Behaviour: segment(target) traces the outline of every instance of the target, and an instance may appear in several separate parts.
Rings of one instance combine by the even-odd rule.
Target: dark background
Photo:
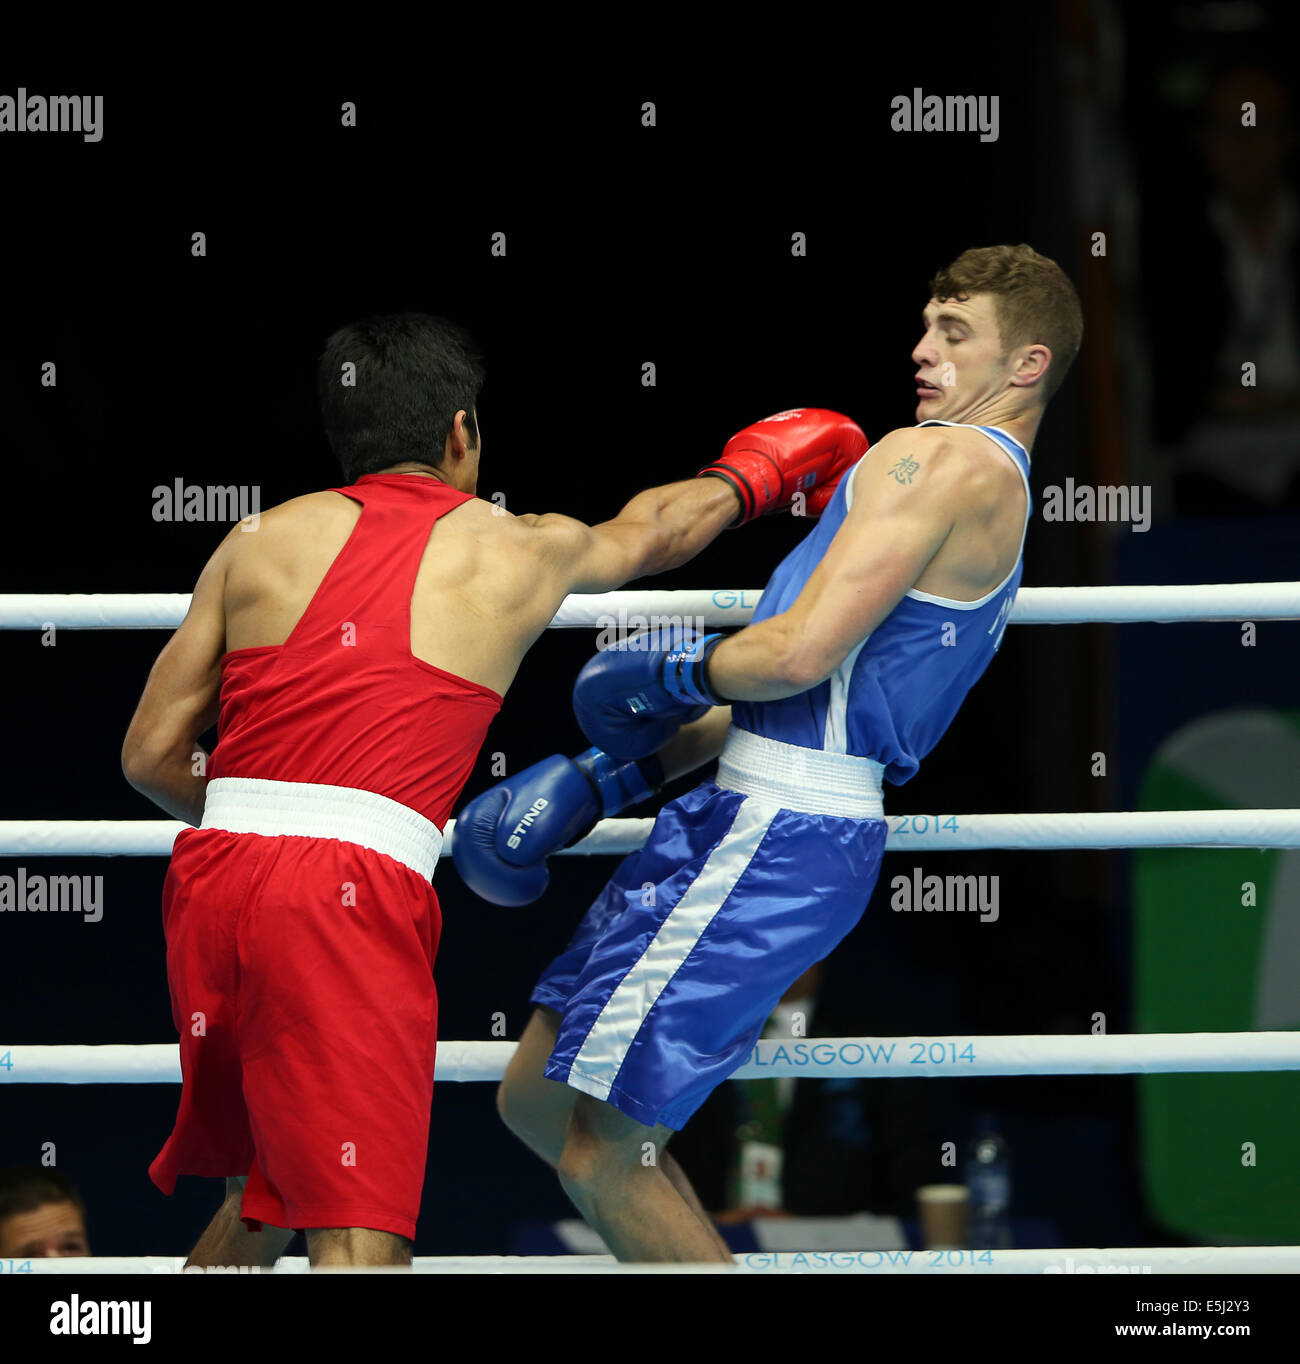
[[[1024,585],[1297,577],[1287,550],[1262,567],[1251,546],[1295,545],[1295,499],[1234,506],[1234,523],[1203,519],[1214,505],[1184,503],[1152,435],[1152,354],[1203,343],[1177,316],[1144,314],[1132,282],[1146,271],[1185,281],[1191,308],[1206,262],[1186,258],[1172,228],[1154,259],[1138,228],[1202,196],[1188,119],[1162,72],[1205,72],[1228,48],[1285,50],[1290,37],[1273,6],[1240,6],[1248,20],[1225,34],[1206,5],[983,7],[968,33],[950,13],[866,47],[842,35],[757,33],[712,56],[684,38],[654,60],[634,39],[552,33],[550,59],[526,62],[458,32],[419,78],[378,78],[362,60],[326,78],[297,63],[270,79],[211,74],[14,78],[36,93],[103,92],[104,141],[36,135],[0,139],[9,207],[0,218],[6,285],[1,422],[7,492],[0,579],[6,592],[188,592],[226,527],[152,520],[156,484],[258,484],[263,507],[340,480],[314,413],[314,363],[328,332],[363,313],[413,308],[448,315],[471,327],[487,356],[480,496],[504,493],[507,508],[605,519],[639,488],[689,475],[744,424],[792,404],[847,411],[873,439],[914,419],[910,361],[931,274],[969,246],[1028,241],[1068,270],[1085,303],[1085,348],[1033,448],[1033,488],[1064,481],[1154,483],[1157,530],[1192,545],[1162,558],[1124,527],[1032,522]],[[1296,657],[1288,626],[1272,626],[1271,650],[1243,660],[1232,626],[1012,627],[998,657],[919,776],[887,797],[891,813],[1128,809],[1145,757],[1189,710],[1286,698],[1277,668]],[[1001,877],[1001,919],[891,915],[883,890],[828,965],[815,1031],[827,1034],[1080,1033],[1103,1011],[1109,1032],[1130,1028],[1126,859],[1122,853],[946,854],[941,870]],[[1050,1220],[1064,1245],[1153,1245],[1169,1238],[1145,1218],[1135,1167],[1131,1080],[1026,1078],[883,1084],[874,1101],[883,1114],[922,1104],[925,1129],[958,1141],[976,1110],[996,1112],[1014,1154],[1016,1211]],[[32,869],[106,877],[102,923],[12,915],[0,922],[0,1044],[171,1041],[160,912],[163,859],[58,860]],[[119,774],[120,743],[162,633],[60,631],[55,648],[17,630],[0,634],[7,711],[0,818],[158,818]],[[5,1087],[0,1093],[0,1164],[38,1160],[45,1141],[86,1195],[95,1254],[186,1251],[218,1201],[217,1185],[186,1178],[169,1201],[145,1173],[174,1120],[176,1086]],[[507,912],[471,898],[447,860],[436,878],[445,924],[437,972],[443,1038],[487,1039],[495,1012],[519,1035],[531,986],[613,868],[606,859],[559,858],[543,902]],[[438,1086],[417,1254],[502,1253],[512,1224],[574,1215],[553,1176],[498,1124],[490,1084]],[[513,772],[552,752],[585,748],[567,701],[594,634],[555,630],[527,658],[466,793],[484,790],[495,751]],[[722,536],[692,564],[650,585],[757,588],[804,529],[788,517]],[[1001,137],[890,131],[890,99],[912,91],[999,95]],[[674,1147],[715,1207],[734,1120],[727,1085]],[[1161,644],[1135,662],[1116,640],[1134,631],[1225,640],[1190,676],[1160,669]],[[846,1171],[836,1211],[895,1208],[919,1177],[943,1178],[927,1144],[921,1165],[859,1197]],[[1147,725],[1118,752],[1117,716],[1139,694]],[[338,126],[342,101],[357,101],[358,128]],[[808,257],[791,258],[791,232],[807,233]],[[58,388],[39,386],[43,362],[58,364]],[[1090,775],[1096,751],[1112,754],[1108,777]],[[642,100],[657,102],[657,127],[641,127]],[[191,256],[192,232],[207,234],[207,257]],[[880,884],[907,867],[888,857]]]

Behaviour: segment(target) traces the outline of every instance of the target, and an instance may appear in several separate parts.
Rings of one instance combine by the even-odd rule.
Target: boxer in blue
[[[715,1088],[745,1060],[784,991],[858,922],[870,898],[887,838],[881,784],[906,782],[940,738],[999,646],[1021,577],[1023,544],[1031,511],[1028,456],[1044,411],[1080,346],[1083,320],[1074,287],[1056,264],[1025,246],[969,250],[933,278],[916,363],[917,425],[889,432],[845,474],[819,522],[772,574],[750,625],[732,636],[706,635],[671,647],[608,649],[584,667],[574,690],[575,713],[593,748],[576,759],[550,758],[476,798],[457,821],[455,863],[472,889],[498,904],[526,903],[546,888],[545,858],[606,816],[635,803],[681,773],[719,756],[717,774],[661,809],[645,847],[625,860],[531,995],[536,1006],[502,1084],[497,1101],[505,1122],[555,1169],[576,1206],[621,1260],[727,1261],[732,1257],[664,1145]],[[795,411],[741,433],[703,474],[731,481],[746,515],[755,502],[755,459],[783,422],[797,428],[805,416]]]

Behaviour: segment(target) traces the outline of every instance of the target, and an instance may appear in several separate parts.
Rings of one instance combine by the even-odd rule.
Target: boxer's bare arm
[[[718,757],[723,749],[732,714],[731,706],[713,707],[700,719],[682,727],[656,755],[662,765],[665,782],[695,770]]]
[[[613,520],[591,526],[556,513],[518,518],[537,534],[538,552],[550,580],[543,586],[560,600],[569,593],[610,591],[633,579],[662,572],[688,562],[736,518],[740,502],[731,487],[721,479],[706,476],[646,490],[632,499]]]
[[[592,527],[562,515],[508,515],[477,499],[447,515],[445,533],[436,526],[426,564],[438,570],[428,595],[418,599],[412,620],[412,644],[418,658],[505,695],[525,655],[545,630],[569,593],[609,591],[636,577],[686,563],[735,519],[741,504],[728,483],[712,477],[684,481],[639,493],[613,520]]]
[[[803,692],[828,678],[915,585],[963,517],[994,495],[1004,496],[1016,471],[972,459],[942,427],[892,431],[865,456],[855,475],[852,506],[829,548],[790,609],[732,635],[715,649],[709,661],[709,679],[718,693],[733,700],[770,701]]]
[[[222,657],[225,647],[224,584],[235,528],[210,559],[198,579],[188,612],[154,664],[127,733],[121,755],[123,772],[130,784],[176,818],[196,826],[201,823],[207,783],[206,756],[196,741],[217,721]]]
[[[577,592],[597,593],[616,589],[631,579],[676,567],[690,560],[736,518],[739,507],[737,495],[725,481],[707,476],[648,490],[634,497],[613,520],[592,526],[562,515],[522,515],[499,527],[501,552],[483,557],[492,578],[493,611],[491,633],[466,642],[465,675],[482,680],[504,695],[524,654],[547,627],[567,595]]]

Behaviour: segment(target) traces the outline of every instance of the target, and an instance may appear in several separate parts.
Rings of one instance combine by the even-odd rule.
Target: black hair
[[[457,411],[467,411],[474,446],[479,442],[475,405],[485,377],[481,357],[469,332],[444,318],[412,312],[369,317],[340,328],[329,337],[319,363],[317,381],[321,417],[329,443],[349,481],[408,460],[439,468]]]

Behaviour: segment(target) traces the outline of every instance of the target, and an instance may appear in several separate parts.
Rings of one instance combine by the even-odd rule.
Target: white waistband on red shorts
[[[431,883],[444,838],[434,823],[402,803],[375,793],[342,786],[230,777],[208,781],[202,827],[270,836],[298,836],[336,839],[360,845],[398,860]]]
[[[885,765],[864,757],[806,748],[758,736],[731,726],[720,758],[716,782],[721,787],[775,803],[783,808],[804,813],[831,815],[854,819],[883,818],[882,779]]]

